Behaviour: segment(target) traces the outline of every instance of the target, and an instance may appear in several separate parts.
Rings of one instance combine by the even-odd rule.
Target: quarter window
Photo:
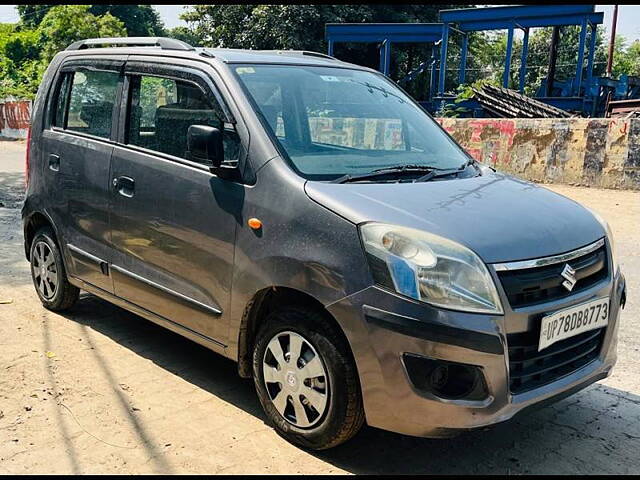
[[[225,160],[237,160],[238,141],[235,132],[224,130],[224,117],[220,106],[215,99],[207,95],[194,83],[174,79],[151,76],[131,76],[130,80],[131,88],[127,143],[180,158],[194,161],[189,154],[187,140],[188,129],[192,125],[208,125],[222,130],[225,143]]]
[[[75,71],[66,78],[61,87],[61,94],[65,93],[66,88],[70,87],[70,96],[68,104],[68,111],[65,122],[63,117],[60,113],[62,106],[60,102],[65,96],[59,94],[58,107],[54,124],[70,130],[105,138],[110,138],[111,130],[113,109],[115,104],[119,79],[119,74],[115,72],[90,70]]]
[[[53,125],[61,128],[65,128],[65,116],[70,85],[72,77],[72,74],[64,74],[60,83],[60,86],[56,97],[55,108],[55,112],[53,120]]]

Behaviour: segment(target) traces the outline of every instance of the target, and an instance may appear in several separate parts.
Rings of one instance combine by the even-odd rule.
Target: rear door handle
[[[48,165],[50,170],[55,171],[53,172],[58,172],[60,168],[60,156],[56,154],[49,154]]]
[[[123,176],[115,177],[112,182],[113,186],[121,195],[129,198],[134,196],[135,188],[135,181],[131,177]]]

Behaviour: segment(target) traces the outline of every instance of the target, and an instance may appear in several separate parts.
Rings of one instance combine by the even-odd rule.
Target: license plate
[[[609,296],[564,309],[542,318],[541,331],[539,341],[538,352],[557,342],[584,332],[606,326],[609,318]]]

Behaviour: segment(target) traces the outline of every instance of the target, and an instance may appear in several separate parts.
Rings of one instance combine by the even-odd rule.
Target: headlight
[[[394,289],[399,293],[436,306],[463,311],[500,314],[504,312],[493,281],[485,265],[474,252],[455,242],[439,236],[415,229],[379,223],[367,223],[360,226],[360,230],[364,247],[369,256],[372,271],[377,282]]]
[[[611,254],[614,278],[618,272],[619,266],[617,262],[616,250],[615,249],[613,235],[610,227],[607,221],[596,212],[594,210],[587,208],[594,216],[602,226],[605,229]]]

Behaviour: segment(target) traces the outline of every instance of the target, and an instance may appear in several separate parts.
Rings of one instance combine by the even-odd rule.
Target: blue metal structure
[[[448,41],[451,33],[462,35],[458,83],[465,84],[470,32],[493,30],[507,30],[507,48],[502,81],[503,87],[508,87],[510,78],[514,36],[514,31],[519,28],[523,33],[518,89],[523,92],[526,78],[529,34],[531,28],[575,25],[580,26],[577,63],[574,77],[563,82],[555,80],[552,97],[544,97],[544,83],[535,96],[540,100],[561,109],[579,111],[592,115],[603,111],[606,98],[618,99],[640,97],[640,86],[636,86],[637,80],[629,80],[625,77],[619,80],[603,77],[593,78],[597,26],[603,23],[604,13],[594,11],[595,5],[523,5],[447,10],[440,10],[440,23],[410,23],[406,24],[390,23],[326,24],[325,33],[329,55],[333,55],[335,42],[378,43],[380,52],[380,71],[388,76],[390,69],[391,46],[395,43],[433,43],[432,58],[425,61],[399,81],[401,84],[414,79],[427,68],[432,69],[427,101],[421,103],[432,111],[453,101],[453,97],[445,95]],[[469,100],[463,104],[476,111],[480,106]],[[439,63],[439,75],[435,74]],[[437,51],[440,46],[439,61]]]
[[[515,6],[444,10],[440,11],[440,18],[443,25],[439,83],[438,88],[439,97],[444,95],[447,54],[447,43],[452,24],[464,34],[460,67],[459,81],[464,84],[466,63],[466,55],[469,32],[503,29],[507,29],[507,48],[503,78],[503,87],[507,88],[510,76],[514,29],[518,28],[524,31],[519,88],[523,92],[527,61],[529,32],[530,28],[556,26],[581,25],[576,72],[576,82],[572,94],[579,94],[583,75],[587,30],[589,26],[591,31],[587,55],[587,83],[591,80],[592,75],[597,25],[603,22],[603,13],[594,11],[595,5],[527,5],[525,6]]]
[[[441,39],[442,31],[442,24],[436,23],[346,23],[338,24],[330,23],[325,25],[325,38],[328,44],[328,54],[333,56],[335,42],[370,43],[380,43],[380,71],[387,76],[390,70],[391,48],[392,43],[432,43],[437,42]]]

